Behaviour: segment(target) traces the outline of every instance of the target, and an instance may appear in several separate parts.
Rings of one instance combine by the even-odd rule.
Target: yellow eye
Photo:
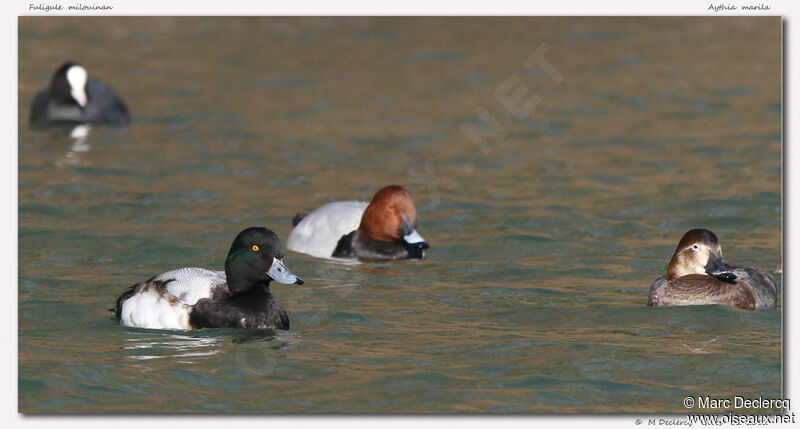
[[[259,246],[254,244],[252,247],[252,250],[257,252],[258,251],[260,250]]]

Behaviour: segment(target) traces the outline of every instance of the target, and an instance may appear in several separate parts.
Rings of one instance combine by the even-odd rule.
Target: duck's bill
[[[415,230],[410,233],[402,237],[404,241],[409,244],[417,244],[424,249],[429,247],[422,236]]]
[[[282,284],[296,284],[301,285],[304,283],[302,279],[291,273],[281,259],[274,258],[271,266],[267,272],[268,276],[275,281]]]
[[[707,264],[705,268],[707,274],[712,276],[720,280],[730,283],[734,283],[737,277],[731,270],[722,260],[721,256],[711,253]]]
[[[76,102],[81,108],[85,108],[87,104],[88,100],[87,96],[85,91],[78,89],[74,89],[71,91],[71,95]]]

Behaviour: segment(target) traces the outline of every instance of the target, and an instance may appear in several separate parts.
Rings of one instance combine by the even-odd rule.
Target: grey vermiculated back
[[[174,279],[166,285],[167,291],[184,302],[191,305],[195,304],[199,299],[211,297],[214,290],[221,287],[226,287],[226,279],[224,271],[214,271],[201,268],[191,267],[187,267],[166,272],[156,276],[151,280],[159,280],[163,281]]]

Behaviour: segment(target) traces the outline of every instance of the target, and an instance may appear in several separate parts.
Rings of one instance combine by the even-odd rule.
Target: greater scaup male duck
[[[414,203],[408,191],[403,186],[391,185],[378,190],[370,203],[354,201],[334,202],[326,204],[307,215],[298,213],[293,220],[293,229],[287,239],[287,249],[321,258],[353,258],[367,261],[409,259],[421,259],[425,257],[425,251],[429,246],[416,230],[417,218]]]
[[[283,284],[303,284],[303,280],[292,274],[284,264],[278,236],[270,230],[262,227],[252,227],[244,230],[237,235],[227,256],[224,272],[191,267],[165,272],[133,286],[118,298],[114,310],[117,320],[124,326],[155,329],[187,330],[206,328],[238,328],[289,329],[289,319],[284,309],[269,291],[270,280]]]
[[[721,247],[715,234],[707,229],[692,229],[683,235],[669,264],[666,275],[659,278],[651,285],[647,306],[673,306],[718,304],[751,310],[761,310],[774,308],[777,300],[777,290],[774,280],[768,273],[752,268],[730,266],[723,262]]]
[[[95,123],[105,123],[121,125],[129,123],[128,109],[115,93],[100,81],[89,76],[85,68],[78,64],[71,62],[66,62],[58,68],[53,76],[49,87],[39,92],[34,98],[32,103],[30,120],[35,123],[54,122]]]

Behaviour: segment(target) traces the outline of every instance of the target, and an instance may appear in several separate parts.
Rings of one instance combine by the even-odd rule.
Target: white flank
[[[154,329],[167,329],[186,330],[190,329],[189,322],[189,314],[192,306],[168,299],[168,295],[161,292],[152,284],[148,284],[137,293],[126,300],[122,305],[120,321],[123,326]]]
[[[287,238],[286,245],[287,249],[321,258],[331,258],[337,244],[341,237],[357,229],[360,223],[362,215],[369,203],[354,201],[344,201],[342,202],[334,202],[326,204],[312,212],[293,229]]]
[[[121,310],[120,321],[123,326],[155,329],[169,329],[186,330],[191,329],[189,325],[189,315],[194,304],[201,299],[210,297],[213,289],[226,283],[226,277],[224,271],[215,271],[199,268],[189,267],[166,272],[154,277],[153,281],[164,281],[171,280],[166,285],[166,291],[159,291],[152,282],[146,284],[140,287],[135,294],[123,302]]]

